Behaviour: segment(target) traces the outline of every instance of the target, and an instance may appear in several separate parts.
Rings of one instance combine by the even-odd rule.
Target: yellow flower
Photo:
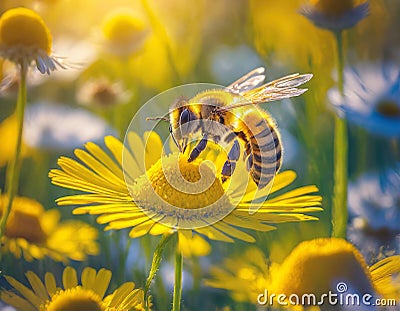
[[[302,295],[308,293],[313,293],[319,296],[328,292],[337,281],[345,281],[351,284],[362,292],[371,292],[373,288],[369,270],[363,257],[355,247],[344,239],[332,238],[322,238],[300,243],[290,254],[279,267],[275,267],[271,272],[274,284],[273,288],[275,292],[283,293],[287,295],[293,294]]]
[[[334,31],[338,31],[352,27],[368,15],[369,9],[369,4],[366,2],[356,6],[354,0],[310,0],[308,4],[304,5],[301,9],[300,12],[318,27]]]
[[[11,115],[11,116],[5,119],[0,125],[0,137],[3,137],[0,141],[0,167],[5,166],[9,161],[9,160],[13,158],[15,154],[15,149],[17,141],[17,136],[18,128],[17,119],[15,115]],[[31,151],[26,145],[27,144],[22,143],[21,154],[21,159],[30,155]]]
[[[363,294],[368,293],[373,296],[377,294],[386,299],[400,299],[400,256],[392,256],[378,262],[372,266],[368,267],[363,257],[355,247],[344,239],[332,238],[320,238],[300,243],[280,264],[276,263],[269,264],[261,250],[254,248],[250,249],[238,258],[224,260],[223,268],[214,266],[211,270],[212,279],[206,281],[209,286],[229,290],[235,300],[248,302],[256,304],[260,294],[265,294],[266,289],[268,295],[285,295],[285,300],[291,308],[301,310],[302,306],[292,304],[287,298],[294,295],[301,298],[305,295],[315,295],[317,303],[323,295],[332,292],[346,294],[351,294],[355,292]],[[267,297],[262,297],[262,302]],[[267,303],[272,303],[267,298]]]
[[[8,10],[1,15],[0,20],[0,56],[10,60],[15,63],[24,67],[28,66],[34,61],[39,71],[43,74],[45,73],[50,74],[50,71],[54,71],[58,67],[65,68],[60,62],[51,56],[52,42],[52,38],[49,30],[41,17],[35,12],[27,8],[19,7]]]
[[[179,242],[178,246],[180,251],[184,257],[195,257],[204,256],[208,255],[211,251],[211,247],[209,243],[199,235],[194,235],[193,237],[189,237],[189,238],[183,234],[179,232],[178,235]]]
[[[22,311],[46,311],[79,310],[92,311],[113,311],[144,310],[144,297],[142,289],[134,289],[136,285],[132,282],[127,282],[118,287],[112,294],[105,296],[107,290],[112,276],[111,270],[101,269],[97,272],[94,268],[87,267],[83,269],[79,284],[76,270],[71,267],[66,267],[63,272],[62,279],[62,286],[57,286],[56,277],[48,271],[45,275],[44,282],[31,270],[26,273],[31,289],[25,286],[15,279],[9,276],[4,277],[15,290],[2,290],[0,293],[0,298],[6,303]]]
[[[108,224],[105,230],[131,228],[130,237],[135,238],[148,234],[159,235],[178,229],[179,235],[192,240],[194,232],[214,240],[233,242],[234,238],[249,242],[255,242],[254,237],[240,229],[248,229],[260,231],[269,231],[276,228],[268,224],[314,220],[318,219],[303,213],[320,211],[321,197],[314,194],[318,189],[314,186],[305,186],[277,195],[263,202],[258,201],[268,195],[268,186],[259,192],[254,182],[246,187],[245,178],[234,178],[223,185],[218,172],[216,176],[214,171],[199,159],[190,163],[175,153],[162,157],[163,150],[161,139],[155,132],[146,132],[144,142],[135,132],[128,132],[126,147],[114,137],[109,136],[105,138],[107,153],[94,143],[85,144],[86,150],[75,150],[75,154],[82,163],[62,156],[57,163],[62,168],[53,170],[49,174],[53,183],[60,186],[81,191],[87,193],[64,197],[57,200],[58,205],[82,205],[74,210],[74,214],[91,214],[100,215],[96,220],[102,224]],[[277,175],[270,192],[274,194],[292,183],[296,177],[295,171],[286,171]],[[226,157],[216,155],[211,151],[205,154],[205,160],[211,161],[221,168]],[[173,186],[180,181],[182,176],[188,179],[183,184],[189,191],[180,191]],[[242,163],[238,163],[238,176],[248,176]],[[249,207],[259,209],[255,214],[249,216]],[[208,189],[195,192],[208,185],[212,186]],[[256,199],[259,203],[250,203]]]
[[[60,216],[59,211],[54,209],[53,210],[45,211],[40,203],[28,198],[20,197],[16,197],[13,201],[11,213],[7,222],[5,234],[2,239],[2,244],[1,251],[4,253],[10,253],[19,258],[23,255],[26,260],[41,259],[47,256],[57,261],[67,262],[69,259],[82,261],[86,259],[88,255],[97,255],[99,251],[96,240],[98,233],[96,229],[80,221],[69,221],[59,222]],[[0,197],[0,215],[7,201],[4,195]]]
[[[269,268],[267,259],[261,250],[256,247],[250,247],[238,257],[225,259],[222,266],[211,266],[210,271],[212,278],[205,281],[205,285],[216,288],[220,288],[228,290],[235,301],[244,302],[257,303],[257,296],[264,291],[264,289],[269,287]]]
[[[129,55],[140,49],[143,45],[144,41],[148,34],[148,30],[143,20],[137,17],[136,14],[129,9],[118,8],[107,15],[103,21],[102,32],[109,51],[115,54],[122,55]]]

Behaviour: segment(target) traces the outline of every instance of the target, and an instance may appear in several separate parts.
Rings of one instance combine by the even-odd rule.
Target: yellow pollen
[[[376,107],[376,111],[380,114],[386,117],[391,118],[400,118],[400,107],[396,102],[389,100],[384,100],[380,102],[379,102],[377,106]]]
[[[350,287],[351,286],[361,292],[372,292],[373,288],[370,273],[364,259],[357,249],[351,244],[345,240],[336,238],[322,238],[300,243],[283,262],[280,266],[275,268],[272,275],[274,288],[274,292],[279,293],[283,293],[288,295],[295,294],[299,295],[308,294],[322,295],[330,290],[336,290],[337,283],[344,282]]]
[[[14,199],[13,204],[9,218],[7,222],[5,234],[8,238],[23,238],[32,243],[39,243],[43,242],[47,239],[47,235],[43,230],[41,225],[40,218],[44,211],[43,207],[37,202],[33,200],[25,198],[18,197]],[[0,211],[1,215],[6,202],[5,196],[0,196]]]
[[[0,47],[5,48],[19,48],[23,49],[30,48],[41,50],[50,55],[51,51],[52,39],[50,32],[46,25],[40,16],[30,9],[20,7],[6,11],[0,18]]]
[[[107,309],[102,305],[101,298],[97,294],[90,290],[84,289],[79,286],[70,289],[58,291],[46,304],[41,306],[40,310],[53,311],[103,311]]]
[[[142,20],[138,18],[131,13],[118,10],[106,18],[103,25],[103,33],[105,38],[112,42],[119,44],[124,44],[135,41],[138,39],[140,39],[145,29],[145,25]]]
[[[310,3],[313,6],[320,12],[330,16],[336,16],[334,17],[340,16],[354,7],[354,1],[352,0],[311,0]]]
[[[138,189],[135,197],[139,199],[146,198],[147,203],[151,203],[151,197],[154,192],[163,200],[175,207],[185,209],[197,209],[209,206],[217,201],[224,196],[224,190],[220,181],[216,176],[212,169],[198,160],[189,163],[185,157],[177,154],[173,154],[168,157],[164,157],[159,160],[141,177],[136,182],[135,189]]]

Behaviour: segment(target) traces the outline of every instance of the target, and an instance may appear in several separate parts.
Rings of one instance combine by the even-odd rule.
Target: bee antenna
[[[147,116],[146,121],[151,121],[149,120],[154,121],[155,121],[159,120],[168,122],[170,121],[169,118],[165,117],[148,117]]]

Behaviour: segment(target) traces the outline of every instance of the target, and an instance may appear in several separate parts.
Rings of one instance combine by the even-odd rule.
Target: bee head
[[[169,110],[170,122],[170,129],[172,136],[180,151],[184,152],[188,143],[189,136],[190,136],[192,131],[196,126],[192,121],[198,120],[200,117],[198,111],[197,106],[190,103],[186,97],[180,97],[172,104]]]

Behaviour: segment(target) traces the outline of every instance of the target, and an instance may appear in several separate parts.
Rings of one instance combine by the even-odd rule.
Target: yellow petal
[[[48,299],[50,297],[48,297],[46,289],[44,285],[40,279],[34,272],[30,271],[29,270],[26,274],[26,276],[33,290],[38,297],[40,297],[40,299],[44,301]]]
[[[159,158],[161,158],[163,150],[163,145],[160,137],[157,133],[152,131],[149,131],[144,133],[144,142],[146,143],[145,148],[146,166],[146,170],[150,168],[153,164],[157,162]]]
[[[97,274],[95,283],[92,289],[95,292],[99,295],[99,297],[103,298],[106,291],[109,285],[112,275],[111,271],[104,269],[100,269],[98,273]]]
[[[6,279],[8,283],[12,286],[26,298],[33,305],[38,309],[42,301],[38,296],[36,296],[34,292],[13,278],[9,276],[5,276]]]
[[[116,164],[109,156],[109,155],[100,148],[97,144],[90,142],[85,144],[85,148],[95,157],[109,169],[113,172],[113,174],[120,178],[120,179],[124,179],[121,167]]]
[[[0,299],[4,302],[14,307],[18,310],[31,311],[37,311],[39,307],[35,307],[26,300],[22,298],[16,294],[10,291],[1,291],[0,294]]]
[[[62,278],[63,284],[64,289],[72,288],[77,286],[78,284],[77,274],[75,269],[71,267],[66,267],[63,272]]]
[[[120,305],[123,301],[130,293],[134,289],[135,285],[133,282],[126,282],[116,289],[113,294],[113,297],[109,305],[110,308],[115,307]]]
[[[133,132],[128,132],[127,137],[128,145],[130,149],[132,154],[134,157],[139,168],[141,173],[145,173],[145,165],[144,167],[145,159],[145,146],[141,138],[137,133]]]
[[[48,272],[46,272],[45,277],[45,284],[47,291],[47,293],[51,296],[55,294],[57,290],[56,280],[55,279],[53,274]]]
[[[82,286],[85,288],[89,289],[93,289],[94,285],[96,281],[96,270],[90,267],[85,267],[87,268],[83,269],[81,277]]]

